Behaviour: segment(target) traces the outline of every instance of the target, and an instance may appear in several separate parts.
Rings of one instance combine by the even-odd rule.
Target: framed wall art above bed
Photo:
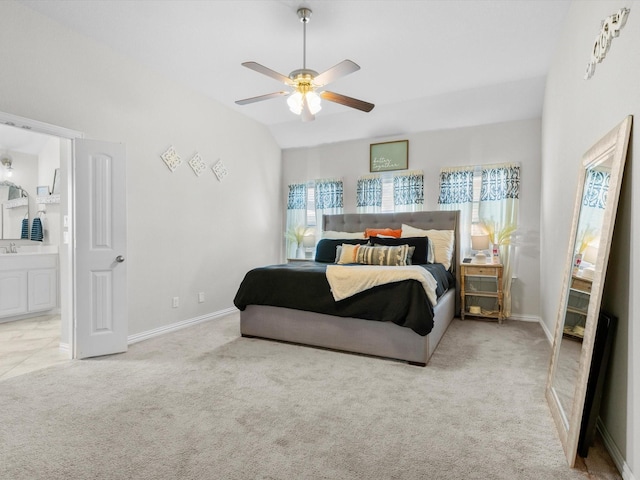
[[[403,140],[401,141],[395,141],[372,144],[370,146],[370,172],[378,172],[398,170],[404,170],[408,169],[408,160],[409,140]]]

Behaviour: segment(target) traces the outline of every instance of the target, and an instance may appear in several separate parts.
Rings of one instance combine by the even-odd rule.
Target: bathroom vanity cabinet
[[[0,255],[0,322],[7,317],[18,316],[36,312],[41,312],[57,308],[58,290],[58,255],[41,253],[25,254],[6,254]]]

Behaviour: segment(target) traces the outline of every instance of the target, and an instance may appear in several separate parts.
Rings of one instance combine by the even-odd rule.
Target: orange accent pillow
[[[395,230],[390,228],[376,229],[370,228],[365,228],[365,239],[373,236],[383,235],[389,237],[400,238],[403,230],[399,229]]]

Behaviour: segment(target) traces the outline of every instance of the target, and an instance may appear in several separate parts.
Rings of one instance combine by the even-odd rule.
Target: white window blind
[[[382,175],[382,205],[381,209],[382,213],[390,213],[394,212],[394,203],[393,180],[393,176],[390,174]]]
[[[316,220],[315,197],[315,183],[310,181],[307,185],[307,191],[306,214],[306,222],[307,226],[316,226]]]

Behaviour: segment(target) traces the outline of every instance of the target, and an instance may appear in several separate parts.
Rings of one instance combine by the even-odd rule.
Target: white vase
[[[296,254],[296,258],[305,258],[305,254],[304,247],[300,245],[297,247]]]

